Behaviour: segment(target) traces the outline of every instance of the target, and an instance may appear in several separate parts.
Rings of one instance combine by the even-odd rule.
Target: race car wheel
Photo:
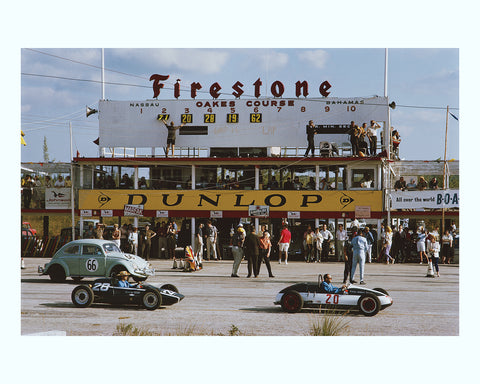
[[[175,293],[179,293],[179,292],[176,286],[175,286],[171,284],[165,284],[161,286],[161,289],[169,290],[175,292]]]
[[[364,294],[359,298],[358,302],[358,306],[361,313],[366,316],[373,316],[377,314],[379,312],[380,308],[380,302],[378,298],[374,295],[369,293],[365,294]]]
[[[92,290],[89,286],[85,285],[80,285],[75,288],[72,292],[71,297],[73,304],[77,307],[86,308],[84,307],[89,307],[92,303],[94,299],[94,294]]]
[[[66,275],[65,270],[61,266],[57,264],[50,267],[48,273],[52,281],[57,283],[64,282],[66,279]]]
[[[374,288],[374,290],[382,293],[386,295],[389,295],[387,291],[385,289],[381,288]]]
[[[296,313],[300,311],[302,309],[303,305],[303,299],[300,294],[296,291],[292,290],[293,291],[288,291],[283,294],[281,301],[281,306],[283,310],[284,311],[290,313]]]
[[[160,307],[162,300],[161,301],[161,296],[157,291],[153,290],[148,290],[143,294],[142,298],[142,302],[144,307],[148,310],[154,310]]]

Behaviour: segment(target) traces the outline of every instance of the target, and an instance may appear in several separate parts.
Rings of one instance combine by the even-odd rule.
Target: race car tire
[[[49,274],[51,281],[58,283],[64,282],[66,279],[66,275],[65,271],[63,267],[57,264],[55,264],[49,268],[48,274]]]
[[[142,303],[144,308],[148,310],[153,310],[157,309],[161,306],[162,300],[161,295],[155,290],[148,289],[143,295],[142,298]]]
[[[375,295],[370,293],[366,293],[361,296],[358,301],[358,307],[360,311],[364,316],[368,316],[368,317],[376,315],[379,311],[381,307],[379,299]]]
[[[303,305],[303,299],[299,292],[295,291],[296,290],[292,290],[284,293],[281,300],[281,306],[283,311],[290,313],[296,313],[300,311],[302,309]]]
[[[387,291],[385,289],[381,288],[374,288],[374,290],[382,293],[386,295],[389,295]]]
[[[89,286],[85,285],[80,285],[75,288],[72,292],[71,297],[73,304],[77,307],[84,308],[88,307],[92,304],[94,299],[94,295],[93,291]]]
[[[161,289],[169,290],[175,292],[175,293],[179,293],[179,291],[176,286],[175,286],[171,284],[165,284],[161,286]]]

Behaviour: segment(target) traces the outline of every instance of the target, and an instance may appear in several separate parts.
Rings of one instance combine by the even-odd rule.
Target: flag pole
[[[444,157],[443,178],[443,190],[447,189],[446,188],[446,170],[447,158],[446,160],[447,152],[447,146],[448,128],[449,108],[449,106],[447,106],[446,115],[446,120],[445,141]],[[444,233],[445,229],[445,206],[443,201],[442,212],[442,230]]]

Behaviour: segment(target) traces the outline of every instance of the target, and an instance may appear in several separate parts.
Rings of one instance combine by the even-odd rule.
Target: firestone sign
[[[153,81],[153,98],[157,98],[160,94],[161,89],[165,87],[162,81],[168,80],[170,76],[168,75],[152,74],[149,81]],[[307,81],[297,81],[295,84],[295,96],[298,97],[302,96],[306,98],[309,94],[309,85]],[[270,91],[273,96],[277,98],[282,97],[285,91],[285,87],[283,83],[277,80],[271,84]],[[222,87],[217,81],[209,87],[209,93],[214,99],[218,99],[222,94]],[[244,84],[239,81],[232,85],[233,92],[230,94],[239,99],[244,92],[243,88]],[[323,81],[320,85],[318,90],[321,96],[326,97],[331,93],[328,90],[332,87],[328,81]],[[190,98],[195,99],[197,95],[197,91],[204,87],[198,82],[192,82],[190,85]],[[258,98],[262,95],[260,90],[263,83],[259,77],[253,84],[254,90],[254,97]],[[178,79],[174,86],[174,97],[178,99],[180,96],[180,80]]]

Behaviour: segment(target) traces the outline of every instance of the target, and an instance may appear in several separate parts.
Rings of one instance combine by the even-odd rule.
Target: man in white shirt
[[[344,248],[345,242],[348,238],[347,231],[343,229],[343,224],[339,224],[338,229],[336,232],[336,240],[337,260],[340,261],[344,261]]]
[[[321,261],[328,261],[328,256],[330,248],[329,244],[332,239],[333,241],[333,236],[331,232],[327,229],[327,225],[323,223],[320,233],[322,235],[323,239],[321,257]]]
[[[376,130],[382,127],[376,122],[377,121],[371,120],[370,125],[367,129],[367,136],[369,140],[370,144],[370,153],[371,157],[376,155],[377,147],[377,134]]]

